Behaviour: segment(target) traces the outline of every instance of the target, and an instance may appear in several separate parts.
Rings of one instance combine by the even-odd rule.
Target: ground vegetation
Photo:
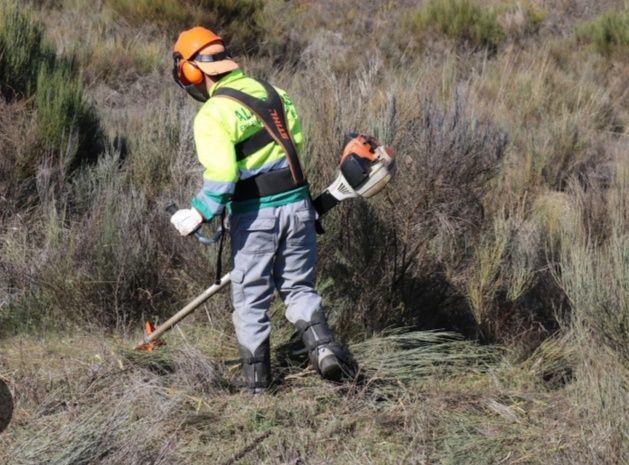
[[[629,464],[629,129],[629,3],[619,0],[532,0],[354,1],[66,0],[0,0],[0,376],[14,392],[15,414],[9,429],[0,435],[0,463],[24,465],[254,463],[283,464]],[[305,167],[315,193],[332,181],[344,134],[355,129],[373,134],[396,150],[398,174],[386,191],[371,200],[343,203],[323,220],[327,233],[319,238],[318,284],[336,333],[351,349],[362,368],[359,382],[341,387],[320,382],[298,354],[279,299],[273,302],[273,362],[278,381],[273,393],[252,399],[230,387],[237,368],[228,294],[219,294],[166,337],[167,345],[151,355],[132,352],[144,320],[162,321],[212,282],[216,250],[177,236],[163,208],[173,201],[186,205],[199,186],[201,171],[194,152],[191,123],[198,106],[171,81],[169,51],[179,29],[198,22],[214,28],[231,41],[236,56],[250,75],[270,80],[288,91],[300,112],[306,138]]]

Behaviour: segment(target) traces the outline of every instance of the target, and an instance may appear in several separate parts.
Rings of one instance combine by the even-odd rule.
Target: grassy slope
[[[184,328],[187,344],[178,336],[171,336],[169,346],[158,355],[139,357],[123,349],[131,341],[114,341],[86,335],[48,339],[43,345],[25,338],[3,342],[3,362],[17,390],[18,410],[11,429],[0,438],[5,463],[224,463],[256,439],[261,443],[239,463],[340,463],[495,463],[507,453],[514,459],[543,463],[577,441],[573,431],[552,430],[551,414],[566,418],[567,409],[560,396],[547,389],[531,367],[526,373],[504,363],[489,367],[486,361],[497,358],[492,349],[482,349],[464,341],[448,342],[447,349],[437,349],[444,336],[425,334],[406,338],[422,342],[421,367],[413,376],[389,379],[388,366],[378,367],[390,342],[378,346],[379,357],[367,359],[356,349],[358,359],[371,368],[368,384],[354,387],[335,387],[319,381],[312,372],[293,368],[277,368],[285,380],[274,394],[255,398],[230,392],[224,383],[231,375],[229,369],[209,361],[231,356],[221,352],[220,345],[207,347],[208,334],[191,334],[192,328]],[[542,449],[540,440],[551,433],[556,445]],[[212,333],[212,338],[229,339],[223,334]],[[466,363],[456,363],[457,353]]]
[[[351,2],[267,2],[251,28],[241,32],[248,19],[235,17],[240,28],[224,26],[240,50],[250,51],[243,61],[253,75],[267,76],[289,90],[301,110],[311,156],[307,170],[317,189],[332,177],[340,134],[351,127],[373,132],[397,149],[400,171],[391,189],[370,203],[341,207],[326,220],[329,234],[320,240],[320,286],[339,334],[350,343],[364,370],[365,383],[355,387],[334,387],[282,359],[281,343],[291,335],[278,303],[273,308],[276,372],[283,381],[275,394],[254,399],[229,391],[234,369],[217,361],[236,358],[226,295],[213,300],[190,322],[169,336],[169,346],[158,355],[144,357],[128,352],[142,318],[167,315],[206,285],[211,255],[170,234],[160,207],[173,198],[184,202],[199,184],[189,124],[197,107],[176,91],[168,75],[168,48],[181,23],[212,16],[222,2],[205,1],[205,9],[174,7],[175,1],[146,2],[65,0],[32,10],[59,53],[73,56],[85,82],[71,81],[95,105],[104,142],[97,163],[74,170],[64,160],[79,151],[70,130],[58,130],[55,147],[41,150],[42,118],[55,119],[44,93],[60,84],[38,85],[36,73],[27,98],[1,99],[0,134],[3,160],[16,160],[0,179],[3,206],[0,272],[0,376],[8,380],[17,397],[14,423],[0,438],[0,464],[271,463],[615,464],[628,462],[627,339],[629,168],[627,164],[627,5],[623,2],[481,2],[482,9],[461,1],[428,2],[420,9],[408,2],[367,2],[360,10]],[[384,327],[450,328],[500,345],[482,346],[429,333],[382,337]],[[261,52],[251,43],[252,34],[265,41]],[[81,129],[66,111],[66,127]]]

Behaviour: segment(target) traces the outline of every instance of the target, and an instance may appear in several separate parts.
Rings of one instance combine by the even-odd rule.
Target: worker
[[[354,376],[354,366],[343,346],[335,343],[322,306],[321,298],[315,289],[316,234],[315,229],[316,213],[311,203],[309,189],[299,161],[303,147],[303,138],[296,108],[286,92],[267,83],[247,77],[233,59],[219,36],[204,27],[195,27],[181,33],[175,43],[173,77],[194,99],[204,102],[194,120],[194,137],[198,158],[204,169],[202,186],[188,208],[177,211],[170,220],[182,236],[196,231],[202,224],[222,215],[228,209],[231,239],[233,320],[241,358],[244,387],[253,393],[262,393],[271,385],[270,342],[271,322],[267,314],[275,289],[286,306],[286,318],[296,326],[308,351],[311,364],[323,378],[336,382]]]

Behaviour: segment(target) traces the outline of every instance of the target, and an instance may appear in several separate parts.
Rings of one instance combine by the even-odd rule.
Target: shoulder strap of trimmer
[[[213,96],[223,96],[234,100],[242,104],[258,117],[263,124],[266,130],[271,136],[282,148],[286,154],[291,174],[296,186],[305,184],[305,178],[298,157],[297,149],[290,136],[286,120],[284,109],[281,98],[272,86],[267,81],[258,81],[264,88],[268,97],[267,102],[251,96],[233,88],[225,87],[219,88],[214,92]]]

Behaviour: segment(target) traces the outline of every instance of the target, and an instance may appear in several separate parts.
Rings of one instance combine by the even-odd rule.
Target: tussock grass
[[[408,27],[412,32],[419,33],[423,30],[434,30],[446,36],[471,45],[495,49],[505,38],[505,33],[498,21],[498,16],[494,9],[487,9],[478,3],[470,0],[446,0],[444,1],[430,1],[407,20]]]
[[[526,1],[519,1],[514,4],[506,8],[506,11],[499,15],[498,22],[507,35],[511,38],[524,38],[528,35],[538,32],[547,16],[547,13],[534,3],[528,0]]]
[[[627,257],[627,242],[629,238],[627,231],[626,205],[629,200],[627,193],[626,161],[621,160],[619,171],[613,180],[613,184],[600,201],[602,204],[592,204],[587,197],[596,197],[597,186],[591,186],[591,191],[586,193],[583,189],[575,185],[577,204],[573,209],[573,224],[560,232],[561,241],[560,264],[561,273],[557,278],[564,288],[573,309],[577,328],[591,330],[590,336],[611,350],[626,362],[629,356],[626,342],[629,338],[628,327],[629,320],[628,283],[627,276],[629,272]],[[592,208],[606,209],[610,221],[609,228],[598,235],[592,235],[592,231],[596,231],[596,215]]]
[[[619,56],[627,58],[629,55],[629,7],[625,6],[623,10],[605,12],[596,18],[579,26],[576,31],[577,37],[581,42],[590,43],[598,53],[609,55],[616,52]]]
[[[577,412],[590,420],[585,433],[576,441],[581,458],[589,462],[620,463],[627,458],[628,451],[625,445],[627,432],[622,419],[626,417],[626,402],[617,400],[627,396],[627,330],[626,277],[627,222],[625,205],[628,199],[626,185],[626,162],[622,156],[617,161],[617,170],[606,189],[591,183],[587,191],[576,183],[572,184],[572,201],[565,219],[558,230],[559,248],[556,278],[570,302],[570,365],[569,378],[573,379],[571,390],[578,405]],[[607,228],[600,228],[599,215],[604,211],[608,221]],[[567,456],[575,458],[574,452],[568,451]]]

